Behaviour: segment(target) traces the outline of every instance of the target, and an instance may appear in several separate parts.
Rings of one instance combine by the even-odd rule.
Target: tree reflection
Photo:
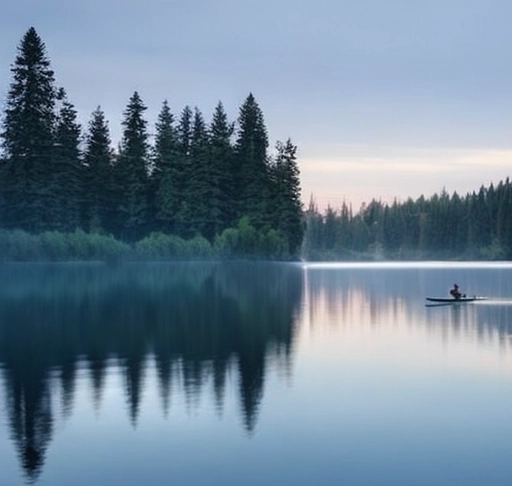
[[[38,476],[43,466],[46,449],[51,438],[53,422],[50,391],[42,374],[29,363],[23,375],[13,370],[7,373],[7,385],[9,389],[7,406],[12,436],[23,468],[29,480],[34,481]]]
[[[134,264],[114,268],[103,265],[4,265],[0,279],[0,362],[3,366],[9,423],[22,466],[28,479],[35,481],[42,470],[46,450],[52,437],[54,382],[60,383],[62,409],[65,416],[72,415],[77,367],[81,364],[88,370],[94,389],[94,405],[99,409],[109,362],[114,357],[121,368],[129,420],[136,427],[145,386],[145,368],[150,356],[155,361],[163,412],[168,415],[171,391],[179,383],[183,395],[192,403],[198,398],[206,383],[213,383],[215,405],[222,414],[227,375],[237,369],[242,422],[249,432],[255,428],[260,404],[263,397],[267,359],[277,354],[285,356],[284,366],[288,366],[293,352],[294,319],[302,294],[302,273],[300,267],[290,264],[232,263],[206,264],[177,264]]]

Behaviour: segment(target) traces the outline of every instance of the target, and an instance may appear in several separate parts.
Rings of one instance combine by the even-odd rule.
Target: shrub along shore
[[[229,228],[215,238],[213,244],[200,235],[185,239],[178,236],[155,232],[132,244],[118,240],[111,235],[95,233],[87,233],[80,229],[70,232],[47,231],[35,235],[23,230],[0,230],[0,262],[37,262],[48,261],[53,262],[76,261],[103,261],[110,262],[130,260],[205,260],[234,258],[288,261],[292,259],[288,251],[286,240],[276,230],[258,231],[249,223],[248,218],[242,218],[236,228]]]

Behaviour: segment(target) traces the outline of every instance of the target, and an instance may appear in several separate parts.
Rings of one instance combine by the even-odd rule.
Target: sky
[[[0,8],[0,98],[3,106],[11,80],[10,70],[22,37],[33,26],[44,42],[58,85],[65,88],[85,127],[97,105],[105,112],[114,142],[120,139],[122,114],[132,93],[137,90],[148,108],[146,115],[151,129],[164,100],[168,100],[173,113],[178,116],[184,106],[198,107],[208,121],[220,100],[232,122],[236,120],[241,105],[249,93],[253,93],[263,112],[271,145],[290,138],[297,147],[303,199],[307,206],[312,196],[320,209],[351,204],[354,210],[373,199],[388,203],[446,191],[464,194],[512,176],[512,3],[507,0],[319,0],[313,1],[272,0],[6,0]]]

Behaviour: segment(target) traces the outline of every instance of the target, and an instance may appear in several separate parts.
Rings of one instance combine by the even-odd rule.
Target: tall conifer
[[[274,224],[288,240],[290,254],[294,257],[298,255],[304,234],[304,224],[303,209],[301,199],[299,171],[296,158],[297,147],[289,139],[284,143],[280,142],[276,143],[277,155],[273,171],[274,176],[273,178],[275,195],[272,207]]]
[[[144,118],[146,107],[138,93],[134,92],[130,99],[124,114],[122,125],[124,127],[119,156],[115,169],[117,188],[118,217],[120,226],[119,233],[121,237],[132,241],[141,238],[147,228],[148,206],[148,163],[149,148],[147,122]]]
[[[68,231],[73,230],[80,226],[80,211],[82,195],[83,167],[79,145],[81,137],[81,128],[77,121],[77,113],[73,105],[68,101],[65,91],[62,87],[58,94],[58,99],[61,105],[58,115],[55,137],[54,160],[54,169],[51,175],[51,192],[52,196],[47,207],[47,211],[53,211],[52,227],[62,231]]]
[[[40,231],[48,228],[51,223],[48,219],[49,214],[46,209],[50,195],[48,188],[52,172],[52,159],[54,143],[55,111],[56,91],[54,77],[44,43],[32,26],[22,38],[12,69],[13,78],[7,97],[2,128],[2,144],[7,164],[4,173],[5,196],[4,205],[4,218],[7,227],[18,227],[33,231]]]
[[[85,230],[96,232],[111,232],[115,230],[114,219],[112,169],[113,157],[109,128],[103,110],[98,106],[91,116],[88,127],[84,159],[84,182],[83,187],[84,191],[82,211],[83,226]]]
[[[171,111],[167,100],[164,100],[157,122],[155,126],[156,133],[152,167],[150,179],[150,199],[149,203],[153,228],[170,232],[172,229],[172,221],[173,217],[172,210],[167,211],[167,209],[177,205],[170,200],[175,196],[175,189],[172,187],[174,178],[172,173],[174,164],[177,157],[178,143],[176,127],[174,125],[174,117]]]
[[[171,178],[174,194],[171,200],[173,205],[167,208],[168,213],[173,212],[173,220],[174,232],[178,235],[184,237],[190,236],[190,222],[191,210],[190,205],[192,198],[190,193],[191,189],[190,181],[192,169],[191,162],[191,147],[193,130],[192,126],[193,122],[193,112],[189,106],[185,106],[181,113],[177,126],[178,144],[177,157],[174,164]]]
[[[228,123],[227,116],[221,101],[216,106],[209,129],[210,147],[210,166],[212,189],[210,204],[213,234],[220,234],[221,231],[235,223],[235,202],[236,193],[235,186],[234,169],[233,148],[231,142],[231,138],[233,134],[234,128],[233,124]]]
[[[207,238],[212,239],[214,235],[213,234],[210,205],[212,193],[212,184],[209,160],[209,151],[208,136],[206,126],[203,115],[199,109],[195,107],[193,118],[191,143],[190,152],[190,168],[189,189],[187,197],[190,210],[190,233],[200,233]]]
[[[257,227],[261,227],[270,223],[268,203],[269,191],[268,157],[267,159],[268,138],[262,111],[251,92],[241,107],[238,119],[238,132],[235,146],[236,160],[236,167],[238,202],[238,217],[248,216]]]

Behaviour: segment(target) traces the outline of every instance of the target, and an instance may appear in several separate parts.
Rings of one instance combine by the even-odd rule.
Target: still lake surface
[[[131,264],[115,267],[99,264],[0,265],[0,485],[5,486],[28,484],[59,486],[156,485],[466,485],[509,485],[512,474],[512,264],[299,264],[219,263],[165,264]],[[490,297],[486,302],[426,308],[425,296],[444,296],[455,281],[466,293]]]

